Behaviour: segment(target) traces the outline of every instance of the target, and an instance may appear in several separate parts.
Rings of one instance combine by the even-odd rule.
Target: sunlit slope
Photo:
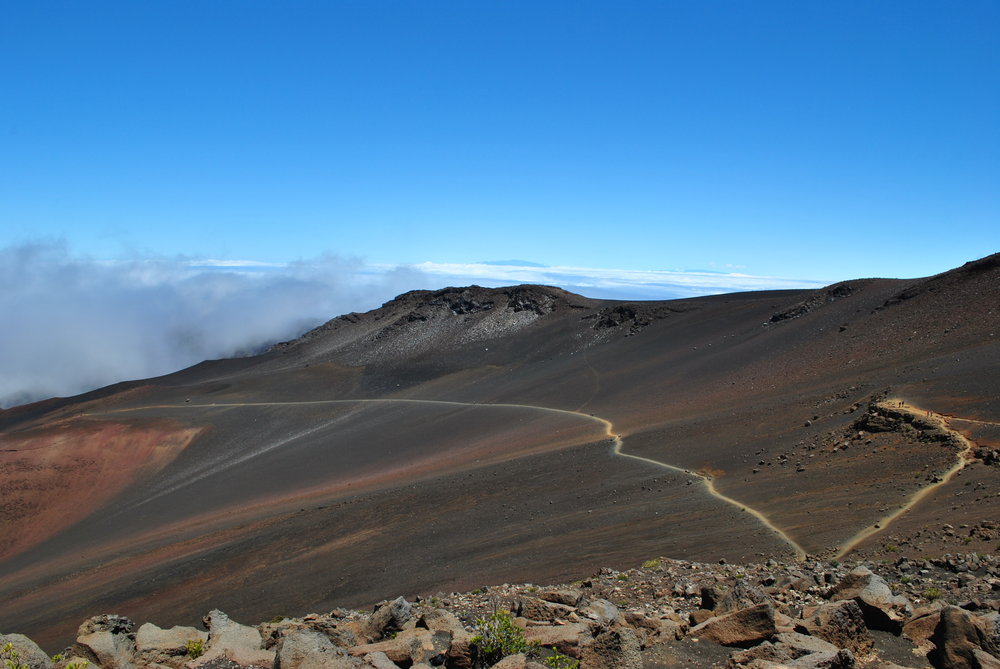
[[[49,539],[6,560],[0,572],[0,593],[10,604],[0,622],[58,637],[97,607],[166,622],[196,620],[207,602],[255,619],[343,604],[366,604],[385,596],[510,580],[566,580],[603,565],[632,564],[653,555],[735,560],[794,556],[799,548],[831,555],[926,483],[929,472],[951,466],[956,455],[941,444],[893,432],[859,439],[856,424],[872,398],[891,393],[926,408],[991,422],[1000,414],[997,292],[1000,274],[995,256],[926,280],[857,280],[818,291],[747,293],[656,303],[604,302],[538,286],[410,292],[370,313],[345,315],[260,357],[204,363],[176,374],[0,413],[5,441],[64,423],[122,430],[165,424],[198,436],[102,499],[86,499],[75,522],[47,528]],[[1000,497],[982,492],[975,507],[940,508],[960,483],[950,482],[897,520],[893,528],[917,527],[919,520],[1000,516]],[[994,448],[996,436],[984,423],[951,424]],[[962,472],[987,486],[997,486],[975,466]]]

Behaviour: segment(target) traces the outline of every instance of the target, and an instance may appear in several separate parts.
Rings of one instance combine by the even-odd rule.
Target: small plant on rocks
[[[4,663],[5,669],[29,669],[28,665],[20,662],[20,653],[14,648],[12,643],[9,642],[0,647],[0,658],[2,658]]]
[[[189,639],[186,644],[186,652],[189,658],[194,659],[198,658],[204,653],[203,642],[201,639]]]
[[[522,630],[515,625],[512,615],[506,611],[497,611],[488,618],[476,620],[477,634],[471,638],[471,644],[475,649],[476,666],[483,667],[491,666],[505,657],[519,653],[524,653],[530,655],[536,655],[540,647],[538,643],[529,643],[525,638]]]
[[[580,661],[571,658],[556,651],[545,660],[545,666],[551,669],[580,669]]]

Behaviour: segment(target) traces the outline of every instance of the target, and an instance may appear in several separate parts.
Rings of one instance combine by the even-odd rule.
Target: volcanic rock
[[[29,669],[52,669],[53,663],[47,654],[33,641],[27,637],[21,634],[0,634],[0,647],[10,643],[19,657],[19,662],[27,665]]]
[[[760,604],[712,618],[690,629],[690,636],[702,638],[727,646],[749,647],[774,637],[778,632],[775,622],[775,613],[771,604]]]
[[[864,616],[867,628],[887,631],[897,634],[901,632],[903,624],[912,613],[912,606],[905,597],[894,595],[885,580],[873,573],[867,567],[859,566],[850,572],[831,589],[829,596],[832,601],[852,599],[857,602]]]
[[[991,661],[1000,664],[1000,650],[971,613],[954,606],[947,606],[941,610],[939,621],[931,638],[935,648],[928,653],[928,658],[937,669],[980,669]]]

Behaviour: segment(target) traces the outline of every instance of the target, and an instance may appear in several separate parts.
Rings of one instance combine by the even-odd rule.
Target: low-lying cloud
[[[203,360],[252,354],[276,342],[290,339],[342,313],[369,310],[403,292],[419,288],[430,289],[476,283],[486,286],[538,283],[557,286],[592,297],[624,299],[666,299],[747,290],[820,287],[819,282],[706,271],[647,271],[570,267],[552,267],[518,261],[459,264],[429,263],[406,267],[365,264],[358,259],[329,255],[295,263],[277,264],[233,260],[149,259],[105,261],[75,255],[63,243],[30,243],[0,249],[0,315],[0,408],[50,397],[72,395],[120,381],[152,377],[181,369]]]
[[[821,287],[829,283],[814,280],[756,276],[742,273],[707,270],[645,270],[598,268],[570,266],[549,266],[518,261],[469,263],[440,263],[426,262],[413,266],[424,275],[446,283],[450,280],[459,285],[476,282],[489,286],[531,283],[557,286],[589,297],[607,299],[674,299],[740,291],[790,289],[812,289]]]
[[[146,378],[177,370],[207,359],[244,355],[278,341],[287,340],[339,314],[372,308],[423,281],[417,271],[404,268],[387,268],[370,273],[359,260],[332,256],[276,267],[245,263],[232,267],[224,263],[167,259],[107,262],[75,256],[61,243],[32,243],[0,249],[0,314],[0,406],[6,407],[48,397],[70,395],[124,380]]]

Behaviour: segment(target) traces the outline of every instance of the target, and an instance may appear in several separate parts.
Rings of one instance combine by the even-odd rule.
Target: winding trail
[[[953,420],[993,425],[998,425],[993,422],[949,417],[919,408],[897,398],[887,400],[877,405],[895,411],[903,411],[934,424],[954,437],[962,446],[956,457],[956,461],[949,469],[930,484],[915,491],[905,503],[896,510],[880,519],[873,524],[861,530],[840,546],[835,558],[840,559],[868,538],[887,529],[890,524],[907,512],[936,490],[945,485],[967,464],[973,445],[967,438],[949,426],[948,421]]]
[[[395,403],[426,404],[463,407],[506,408],[539,411],[578,417],[601,424],[605,430],[605,436],[613,442],[613,454],[618,457],[627,458],[699,479],[708,494],[751,515],[792,549],[799,560],[806,558],[806,551],[782,530],[777,527],[762,513],[718,491],[711,477],[660,461],[623,452],[623,437],[615,431],[613,423],[607,419],[579,411],[539,406],[508,403],[477,403],[453,401],[394,398],[373,399],[325,400],[193,404],[189,403],[152,405],[81,414],[85,416],[93,416],[126,413],[156,409],[173,409],[286,406],[350,404],[391,404]]]

